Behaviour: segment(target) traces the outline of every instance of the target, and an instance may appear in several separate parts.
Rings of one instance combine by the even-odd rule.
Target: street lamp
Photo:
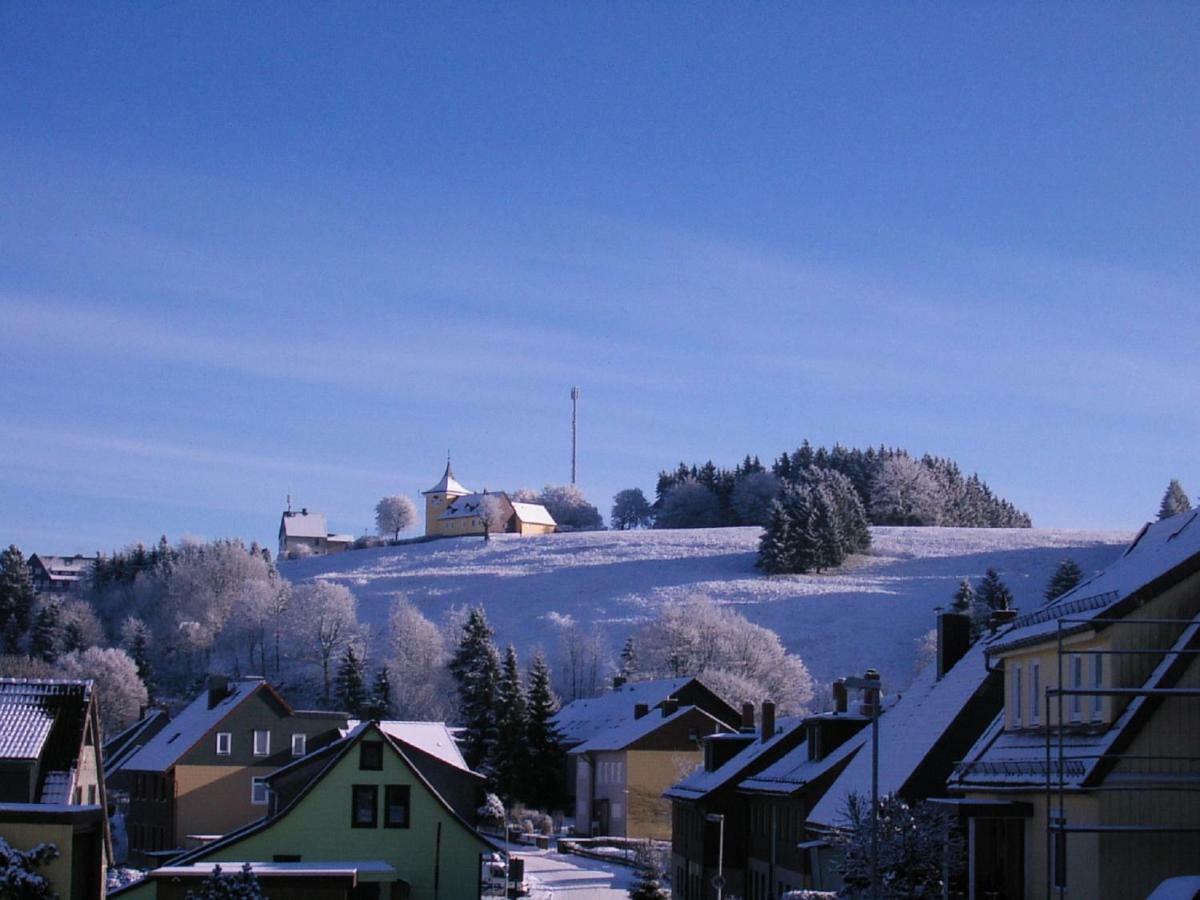
[[[722,814],[710,813],[705,816],[706,821],[719,824],[718,863],[718,873],[713,880],[713,884],[717,892],[717,900],[722,900],[723,890],[725,882],[723,874],[723,847],[724,825],[725,816]]]
[[[872,719],[872,782],[871,805],[871,897],[878,898],[878,764],[879,760],[878,727],[881,705],[880,682],[879,672],[870,668],[863,678],[845,678],[845,686],[850,689],[859,689],[870,692]]]

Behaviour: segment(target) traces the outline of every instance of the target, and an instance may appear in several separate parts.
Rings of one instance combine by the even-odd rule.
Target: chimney
[[[208,698],[207,705],[208,709],[212,709],[219,703],[229,695],[228,678],[223,675],[210,674],[207,678],[207,688]]]
[[[769,738],[775,734],[775,706],[772,700],[763,700],[761,704],[761,738],[764,742]]]
[[[302,508],[301,513],[302,516],[307,516],[308,514],[307,508]]]
[[[755,713],[754,704],[749,702],[744,702],[742,706],[742,711],[741,730],[752,733],[755,729]]]
[[[647,715],[649,711],[649,706],[645,703],[636,703],[634,707],[634,718],[639,719]]]
[[[879,687],[862,689],[859,714],[868,717],[873,716],[879,708],[881,701],[881,693]],[[879,673],[873,669],[868,669],[864,675],[864,679],[879,682],[880,678]]]
[[[672,697],[664,700],[661,707],[662,711],[662,716],[665,718],[675,713],[678,709],[678,703],[677,699]]]
[[[612,682],[613,691],[618,690],[626,683],[626,676],[617,674],[613,677]]]
[[[848,712],[848,694],[844,678],[839,678],[832,683],[832,693],[834,704],[834,713],[841,714]]]
[[[940,612],[937,619],[937,676],[939,680],[964,656],[970,646],[970,619],[968,615],[956,612]]]
[[[1000,610],[994,610],[989,617],[988,624],[989,631],[993,633],[998,630],[1001,626],[1011,623],[1017,616],[1019,612],[1015,609],[1004,609]]]

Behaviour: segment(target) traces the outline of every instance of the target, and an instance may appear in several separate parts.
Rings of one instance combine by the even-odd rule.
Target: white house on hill
[[[332,534],[328,532],[325,515],[302,508],[299,512],[288,509],[282,514],[279,532],[279,557],[298,554],[313,554],[318,555],[340,552],[348,549],[353,542],[353,536],[346,534]]]

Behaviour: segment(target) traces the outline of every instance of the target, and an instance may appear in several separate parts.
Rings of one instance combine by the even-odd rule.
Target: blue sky
[[[569,479],[569,386],[582,386],[580,485],[606,514],[613,492],[634,484],[651,493],[656,472],[683,459],[733,464],[747,451],[768,458],[799,443],[893,444],[955,458],[1047,527],[1133,528],[1152,515],[1169,477],[1200,493],[1197,287],[1200,283],[1200,19],[1190,4],[924,5],[508,4],[502,5],[232,4],[0,5],[0,363],[7,400],[0,422],[0,538],[31,552],[95,551],[165,534],[273,539],[284,498],[326,512],[333,528],[362,534],[380,495],[417,492],[437,480],[449,448],[459,477],[472,488],[535,486]]]

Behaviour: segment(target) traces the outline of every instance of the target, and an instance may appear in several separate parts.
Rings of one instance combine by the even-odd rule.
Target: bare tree
[[[356,601],[352,593],[344,586],[320,580],[293,587],[289,617],[298,655],[321,665],[323,699],[328,701],[330,694],[330,662],[357,634]]]
[[[399,533],[413,526],[417,519],[417,511],[415,505],[408,497],[401,495],[383,497],[377,504],[375,508],[377,531],[382,536],[392,535],[393,540],[398,540]]]

